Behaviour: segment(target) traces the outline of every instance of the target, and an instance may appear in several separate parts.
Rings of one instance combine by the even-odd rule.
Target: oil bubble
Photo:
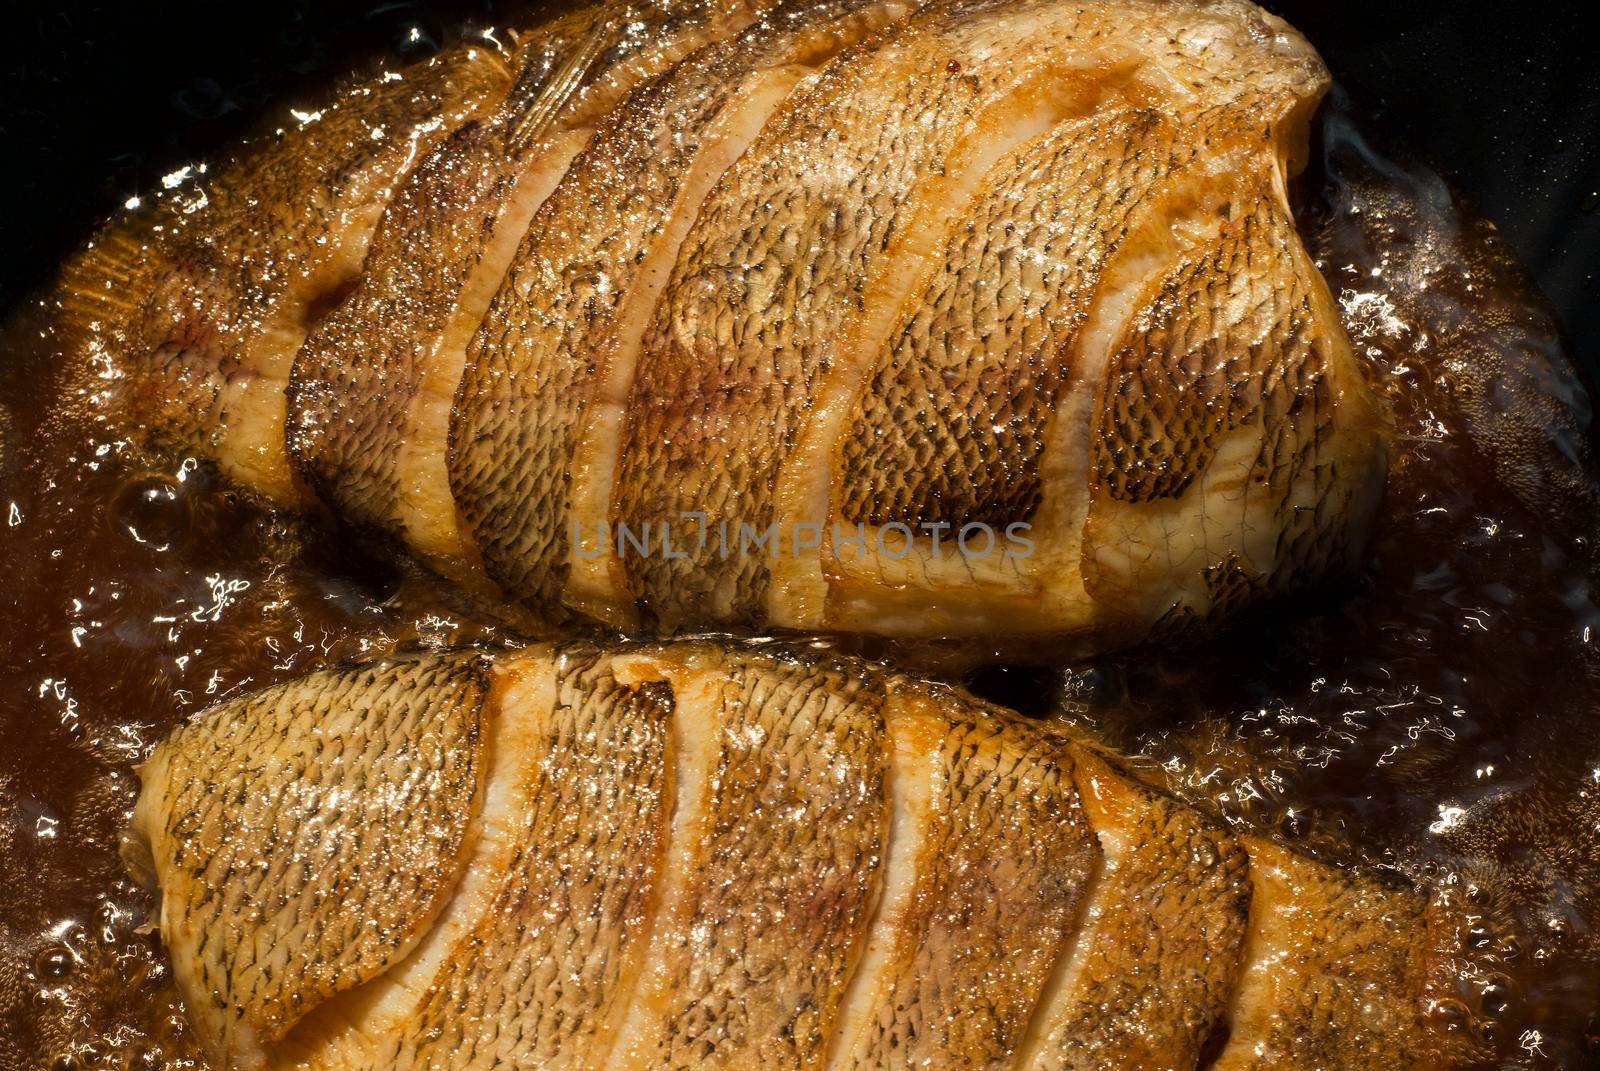
[[[407,62],[415,62],[433,56],[441,50],[446,36],[442,27],[437,24],[413,21],[402,27],[398,33],[395,50],[398,57]]]
[[[158,1029],[158,1035],[161,1040],[170,1044],[176,1042],[184,1036],[189,1028],[186,1018],[181,1013],[173,1012],[165,1017],[161,1022]]]
[[[1446,1031],[1458,1031],[1466,1028],[1471,1018],[1471,1014],[1465,1003],[1455,999],[1444,999],[1434,1002],[1428,1012],[1435,1025]]]
[[[185,544],[191,531],[191,508],[182,487],[174,480],[164,474],[148,473],[131,479],[119,487],[111,504],[110,515],[114,528],[137,544],[155,552],[162,553]]]
[[[1494,1017],[1502,1015],[1510,1006],[1512,989],[1510,978],[1502,974],[1493,974],[1487,978],[1480,992],[1480,1004],[1484,1015]]]
[[[75,958],[70,949],[63,945],[56,945],[45,949],[37,955],[34,966],[35,972],[42,979],[56,980],[66,977],[73,969]]]

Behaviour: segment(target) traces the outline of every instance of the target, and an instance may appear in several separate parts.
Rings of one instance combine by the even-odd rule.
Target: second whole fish
[[[1022,717],[864,662],[768,647],[690,642],[666,645],[548,645],[511,653],[438,653],[323,672],[214,707],[174,733],[146,762],[127,855],[161,891],[160,928],[195,1027],[221,1068],[445,1068],[1050,1069],[1349,1071],[1462,1067],[1472,1049],[1430,1012],[1456,992],[1463,914],[1425,888],[1312,859],[1257,835],[1237,835],[1141,781],[1082,732]]]

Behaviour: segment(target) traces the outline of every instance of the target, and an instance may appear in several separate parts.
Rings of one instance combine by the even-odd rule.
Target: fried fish
[[[160,928],[196,1027],[220,1066],[246,1068],[1131,1068],[1418,1068],[1451,1066],[1452,1051],[1425,1013],[1453,983],[1458,936],[1452,912],[1414,888],[1305,857],[1254,836],[1234,834],[1132,776],[1119,758],[1062,724],[1028,721],[955,690],[907,679],[873,664],[781,648],[687,642],[665,645],[548,645],[515,652],[433,654],[323,672],[212,708],[159,745],[145,765],[127,856],[161,888]]]
[[[357,88],[219,172],[112,226],[69,269],[60,296],[71,345],[101,414],[203,456],[273,503],[324,506],[381,545],[405,547],[437,572],[552,623],[579,618],[652,631],[779,628],[1047,643],[1055,653],[1093,653],[1318,584],[1353,567],[1384,480],[1384,426],[1325,284],[1297,237],[1287,193],[1328,75],[1303,37],[1243,0],[658,0],[575,9],[498,47],[466,47]]]

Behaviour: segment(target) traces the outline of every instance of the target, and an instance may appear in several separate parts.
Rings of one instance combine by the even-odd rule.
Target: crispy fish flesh
[[[661,0],[578,9],[523,36],[503,53],[473,48],[361,89],[194,190],[109,229],[67,274],[62,309],[93,400],[204,456],[275,503],[316,500],[380,545],[405,547],[437,572],[549,622],[585,618],[628,629],[780,628],[972,639],[1083,655],[1224,615],[1348,572],[1359,554],[1384,477],[1383,423],[1323,280],[1298,240],[1286,193],[1328,76],[1315,52],[1291,27],[1241,0]]]
[[[777,648],[689,642],[665,645],[546,645],[492,656],[461,651],[323,672],[212,708],[159,744],[145,766],[126,855],[161,888],[160,926],[195,1026],[221,1068],[684,1068],[1353,1069],[1450,1067],[1460,1058],[1425,1012],[1453,983],[1460,940],[1454,915],[1413,888],[1314,860],[1252,836],[1237,836],[1139,780],[1085,736],[857,661]]]

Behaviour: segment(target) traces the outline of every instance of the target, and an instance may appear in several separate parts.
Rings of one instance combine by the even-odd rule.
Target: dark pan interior
[[[1593,47],[1594,6],[1572,0],[1520,4],[1389,0],[1267,0],[1265,5],[1296,24],[1323,53],[1338,80],[1390,151],[1413,156],[1443,173],[1477,208],[1497,223],[1558,314],[1572,352],[1594,380],[1600,377],[1600,311],[1600,70]]]

